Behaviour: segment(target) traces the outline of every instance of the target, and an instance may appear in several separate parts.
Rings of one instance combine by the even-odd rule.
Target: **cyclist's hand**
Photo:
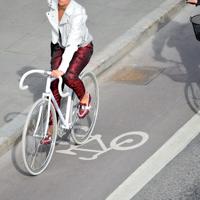
[[[186,3],[193,4],[197,4],[198,2],[198,0],[186,0]]]
[[[52,70],[51,75],[52,76],[56,78],[58,78],[64,74],[65,73],[59,70]]]

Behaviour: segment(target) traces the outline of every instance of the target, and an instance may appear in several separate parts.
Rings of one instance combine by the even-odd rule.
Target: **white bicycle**
[[[46,88],[41,98],[34,103],[28,114],[24,128],[22,138],[22,151],[24,163],[26,168],[31,175],[37,175],[43,172],[47,167],[52,157],[53,152],[55,147],[57,136],[58,135],[61,137],[68,132],[76,144],[82,144],[87,141],[91,134],[94,128],[96,121],[98,112],[99,104],[99,90],[96,77],[92,72],[87,72],[80,75],[81,80],[83,81],[86,89],[91,95],[92,98],[90,110],[89,114],[83,119],[80,119],[77,114],[79,107],[79,101],[75,93],[70,88],[65,85],[65,86],[62,92],[63,79],[60,76],[59,80],[59,84],[58,86],[60,95],[63,97],[61,102],[61,109],[58,105],[53,95],[50,87],[51,83],[55,78],[51,77],[51,72],[42,70],[32,70],[25,73],[22,77],[19,84],[20,89],[24,90],[29,87],[23,85],[24,81],[30,74],[37,73],[44,75],[46,78]],[[53,125],[52,138],[52,142],[49,144],[42,144],[42,139],[47,136],[48,127],[50,118],[51,118]],[[56,110],[58,114],[59,118],[57,120]]]

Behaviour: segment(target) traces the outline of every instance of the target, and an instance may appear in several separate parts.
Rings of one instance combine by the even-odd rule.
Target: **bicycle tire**
[[[55,146],[57,134],[57,124],[56,113],[53,105],[49,100],[45,98],[41,98],[35,102],[30,110],[25,123],[22,138],[22,148],[23,160],[26,168],[28,172],[32,175],[38,175],[44,171],[47,167],[52,157]],[[48,134],[47,133],[47,128],[49,124],[49,117],[48,112],[50,111],[53,124],[52,141],[50,144],[41,144],[41,139]],[[48,109],[48,104],[50,107],[50,109]]]
[[[200,83],[198,82],[190,82],[188,83],[187,83],[185,87],[185,92],[184,90],[185,94],[186,100],[189,106],[194,113],[198,113],[200,110]]]
[[[87,72],[83,74],[80,77],[84,84],[86,91],[90,93],[92,99],[91,100],[91,107],[90,111],[87,116],[82,119],[79,118],[77,114],[78,112],[78,107],[79,101],[75,93],[73,93],[72,100],[72,122],[73,126],[71,130],[71,134],[73,141],[77,144],[82,144],[86,142],[92,133],[96,123],[99,107],[99,89],[96,77],[92,72]]]

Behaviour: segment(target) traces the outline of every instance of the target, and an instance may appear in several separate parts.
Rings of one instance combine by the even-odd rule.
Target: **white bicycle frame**
[[[48,99],[48,114],[47,119],[51,118],[50,117],[50,106],[52,101],[54,106],[54,107],[58,114],[62,123],[62,125],[61,127],[65,129],[71,129],[72,127],[72,102],[73,104],[72,95],[73,91],[68,86],[67,88],[67,92],[65,93],[62,92],[62,83],[63,81],[61,77],[59,77],[59,82],[58,87],[61,97],[67,97],[67,102],[65,116],[63,116],[63,115],[60,108],[57,103],[54,96],[53,95],[50,86],[51,86],[51,82],[55,80],[56,78],[51,77],[51,73],[50,71],[38,70],[31,70],[27,72],[26,72],[22,77],[19,84],[19,88],[22,90],[28,89],[28,87],[27,85],[23,85],[24,81],[30,74],[37,73],[45,75],[47,75],[46,87],[45,91],[42,95],[43,100],[44,99]],[[36,127],[34,135],[36,136],[35,134],[39,125],[41,114],[42,116],[42,110],[43,108],[41,107],[39,112],[38,121],[37,119]],[[48,125],[48,123],[47,122],[45,129],[45,133],[47,133]]]

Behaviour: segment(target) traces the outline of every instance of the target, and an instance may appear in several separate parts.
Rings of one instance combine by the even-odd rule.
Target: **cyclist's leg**
[[[64,51],[64,49],[60,48],[58,44],[52,44],[51,42],[51,70],[54,70],[58,68],[59,67],[62,60],[62,55]],[[58,105],[59,107],[60,105],[61,97],[58,90],[58,78],[51,83],[51,89],[56,101]],[[42,143],[47,144],[51,142],[52,129],[53,125],[52,120],[52,115],[50,112],[50,117],[49,124],[48,133],[47,137],[43,139]],[[56,112],[57,118],[58,120],[58,115]]]
[[[62,55],[64,51],[64,49],[60,47],[59,46],[58,44],[53,46],[51,44],[51,70],[56,70],[60,66],[62,59]],[[59,107],[60,105],[61,97],[58,90],[58,84],[59,80],[57,79],[55,80],[51,83],[51,89],[56,101],[58,104]]]
[[[76,51],[68,68],[67,71],[63,77],[64,77],[64,81],[67,85],[69,87],[75,92],[79,100],[85,102],[89,102],[91,98],[87,93],[85,90],[85,89],[84,85],[82,81],[79,77],[79,75],[88,63],[93,53],[93,44],[91,43],[84,47],[81,47]]]

